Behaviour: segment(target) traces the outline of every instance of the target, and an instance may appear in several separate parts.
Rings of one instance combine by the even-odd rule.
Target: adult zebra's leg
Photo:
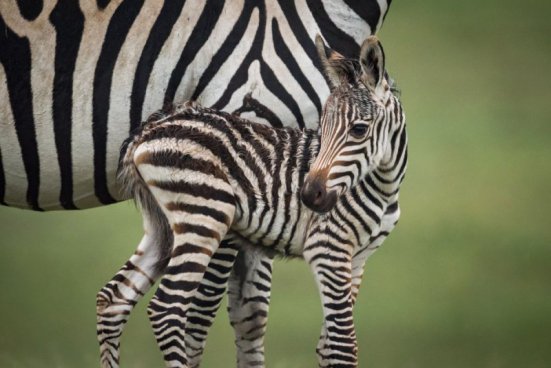
[[[315,278],[320,294],[324,317],[322,332],[317,349],[317,353],[320,367],[357,367],[357,344],[353,318],[353,310],[351,276],[351,255],[345,250],[339,251],[335,244],[327,244],[316,237],[310,237],[305,245],[303,256],[310,266]]]
[[[100,352],[101,366],[105,368],[119,367],[119,352],[120,336],[132,310],[139,300],[151,287],[162,272],[164,265],[162,261],[163,255],[163,245],[158,243],[164,238],[158,234],[158,229],[144,214],[144,227],[145,233],[136,251],[120,270],[97,294],[97,336],[100,346]]]
[[[207,333],[213,322],[227,288],[227,283],[238,252],[238,248],[231,236],[227,235],[220,245],[210,262],[199,287],[188,310],[185,337],[186,353],[190,367],[196,368],[200,366],[201,361],[206,343]]]
[[[260,250],[255,250],[248,246],[245,251],[240,251],[230,277],[228,289],[228,310],[231,323],[234,329],[237,351],[237,368],[256,367],[264,367],[264,342],[270,299],[273,257],[268,256]]]
[[[210,260],[218,248],[221,240],[226,234],[233,219],[235,208],[234,203],[211,201],[201,201],[202,205],[180,202],[183,211],[168,212],[167,217],[173,230],[174,244],[170,260],[156,292],[148,307],[148,314],[159,346],[163,353],[166,365],[170,367],[190,367],[186,353],[185,336],[187,313],[196,291],[204,275]],[[228,183],[226,186],[218,185],[217,191],[224,190],[231,194],[231,188]],[[217,198],[216,194],[202,193],[200,195],[210,198]],[[207,220],[208,216],[217,210],[218,215]],[[177,199],[184,199],[190,195],[183,195]],[[218,222],[221,217],[225,218],[225,222]],[[172,201],[169,205],[174,206]]]

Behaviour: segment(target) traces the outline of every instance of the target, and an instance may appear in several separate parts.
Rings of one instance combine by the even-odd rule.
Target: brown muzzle
[[[337,195],[335,191],[326,192],[326,179],[318,175],[314,176],[307,175],[301,193],[301,200],[307,207],[316,212],[323,213],[330,211],[334,206],[337,199]]]

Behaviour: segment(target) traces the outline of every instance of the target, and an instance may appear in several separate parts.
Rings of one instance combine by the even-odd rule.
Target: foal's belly
[[[296,256],[302,256],[302,252],[309,224],[312,217],[312,212],[303,208],[303,211],[295,211],[287,214],[288,218],[282,213],[278,213],[270,209],[263,218],[254,214],[249,221],[249,217],[243,218],[232,226],[232,231],[238,234],[253,246],[265,247],[283,255]]]

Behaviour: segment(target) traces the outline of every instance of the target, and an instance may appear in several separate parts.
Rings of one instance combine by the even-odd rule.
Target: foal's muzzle
[[[319,177],[313,177],[307,176],[301,194],[301,200],[307,207],[316,212],[323,213],[330,211],[335,205],[337,198],[337,194],[334,190],[327,192],[326,187],[326,181]]]

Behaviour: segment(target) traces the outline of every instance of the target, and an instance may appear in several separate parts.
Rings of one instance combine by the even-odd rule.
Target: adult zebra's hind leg
[[[158,234],[159,229],[144,215],[144,227],[145,233],[136,251],[115,276],[98,292],[96,301],[97,315],[97,336],[100,346],[100,352],[101,366],[105,368],[119,367],[119,354],[120,336],[132,310],[142,296],[149,290],[161,273],[164,267],[162,260],[163,256],[163,246],[159,241],[168,241]],[[164,244],[165,247],[171,244]]]
[[[249,245],[244,251],[240,250],[230,278],[228,288],[228,310],[231,323],[235,333],[237,352],[237,368],[256,367],[264,367],[264,338],[266,329],[270,299],[273,258],[258,250],[253,249]]]

